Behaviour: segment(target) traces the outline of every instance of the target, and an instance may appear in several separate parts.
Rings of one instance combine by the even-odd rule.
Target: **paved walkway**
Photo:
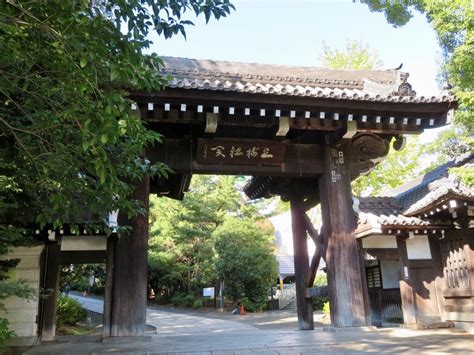
[[[396,328],[366,331],[360,330],[348,330],[329,332],[319,328],[313,331],[298,331],[286,329],[278,329],[264,330],[226,318],[225,320],[200,316],[169,312],[148,308],[147,319],[149,323],[158,327],[158,334],[138,339],[114,339],[103,343],[97,342],[97,338],[84,338],[79,342],[42,344],[29,350],[25,354],[108,354],[112,353],[127,354],[203,354],[212,355],[249,354],[310,354],[323,353],[346,354],[370,353],[465,354],[474,354],[474,337],[459,330],[448,329],[440,330],[409,330]],[[83,302],[87,308],[97,307],[97,301],[87,297]]]
[[[204,317],[180,313],[168,312],[153,308],[147,308],[147,324],[155,327],[159,335],[178,334],[182,336],[193,334],[206,333],[205,334],[242,331],[254,331],[259,329],[255,327],[235,321]],[[101,314],[103,313],[103,300],[86,297],[73,294],[68,295],[77,300],[88,310]]]

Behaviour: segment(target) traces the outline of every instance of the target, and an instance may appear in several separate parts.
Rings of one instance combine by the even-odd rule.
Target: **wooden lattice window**
[[[367,286],[369,288],[381,288],[382,286],[381,269],[378,260],[371,260],[370,263],[366,264],[366,268]]]
[[[443,271],[447,289],[464,289],[469,288],[469,268],[464,247],[467,242],[464,238],[460,237],[456,238],[451,238],[444,241],[440,241],[440,249],[444,267]]]

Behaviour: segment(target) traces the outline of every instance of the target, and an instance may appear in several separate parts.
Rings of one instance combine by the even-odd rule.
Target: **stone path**
[[[299,331],[288,329],[279,329],[261,330],[247,324],[243,324],[228,318],[220,319],[186,314],[153,309],[148,309],[147,316],[149,323],[158,327],[158,334],[141,338],[115,338],[102,342],[95,338],[83,338],[67,343],[44,343],[29,350],[24,354],[108,354],[112,353],[125,354],[183,354],[202,355],[261,354],[349,354],[372,353],[443,354],[474,354],[474,336],[455,329],[425,330],[411,330],[396,328],[377,330],[352,329],[333,332],[325,331],[320,327],[313,331]],[[83,304],[88,308],[97,307],[97,301],[87,297]]]
[[[256,327],[235,321],[204,317],[185,314],[168,312],[152,308],[147,308],[147,324],[155,327],[159,335],[178,334],[181,336],[192,334],[205,333],[217,333],[241,331],[254,331],[258,330]],[[103,300],[71,294],[69,296],[79,301],[87,309],[94,312],[103,314]]]

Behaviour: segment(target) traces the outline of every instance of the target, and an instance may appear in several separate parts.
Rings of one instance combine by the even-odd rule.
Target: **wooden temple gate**
[[[327,262],[332,325],[338,327],[364,326],[369,324],[370,318],[364,267],[359,245],[354,235],[357,222],[353,205],[350,182],[359,175],[367,172],[387,154],[392,140],[396,149],[403,148],[403,134],[417,134],[425,129],[445,125],[450,118],[456,103],[451,95],[430,98],[418,97],[406,80],[408,75],[395,70],[365,71],[342,71],[325,69],[207,61],[164,57],[165,72],[174,78],[164,91],[153,93],[132,93],[136,112],[148,127],[163,134],[163,143],[149,149],[145,154],[151,162],[165,162],[175,173],[168,179],[150,179],[146,176],[136,187],[134,197],[148,206],[149,192],[180,199],[189,185],[192,174],[225,174],[254,176],[244,190],[251,199],[277,195],[291,202],[298,321],[300,329],[314,329],[311,296],[311,288],[321,257]],[[110,239],[107,246],[107,277],[104,319],[104,336],[142,336],[145,332],[148,223],[146,217],[141,216],[129,221],[121,217],[120,223],[132,225],[132,233],[117,239]],[[305,212],[318,203],[322,206],[323,226],[320,234],[314,228]],[[309,267],[306,241],[309,234],[318,247]]]

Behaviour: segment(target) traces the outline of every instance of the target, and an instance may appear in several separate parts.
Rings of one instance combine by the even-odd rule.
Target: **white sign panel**
[[[203,297],[214,297],[214,287],[210,287],[208,288],[204,288],[203,291]]]

